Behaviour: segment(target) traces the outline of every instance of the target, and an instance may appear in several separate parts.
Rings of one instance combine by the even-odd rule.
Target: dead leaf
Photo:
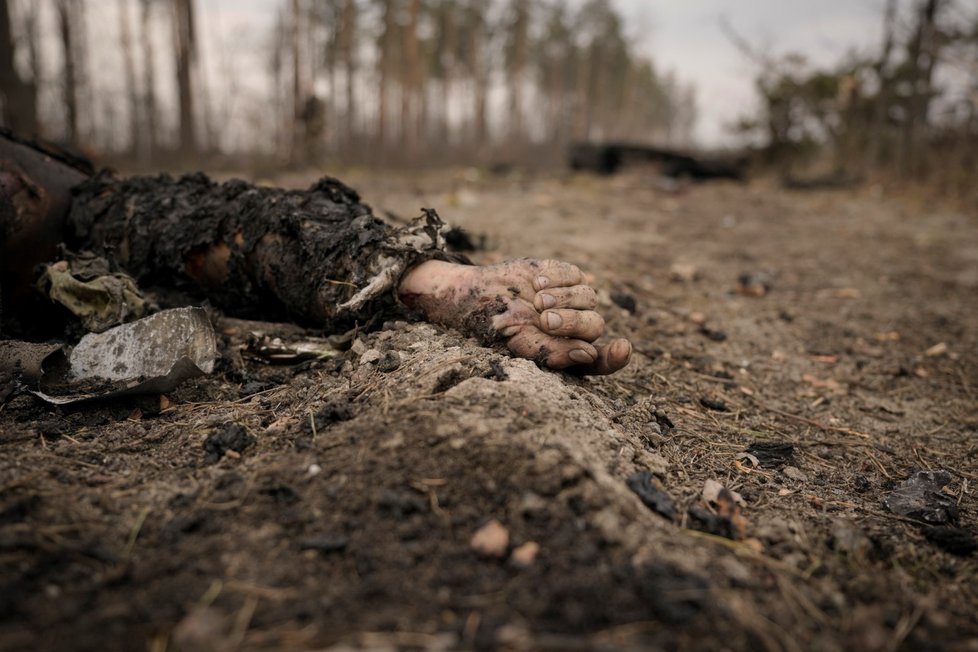
[[[754,455],[748,452],[741,452],[736,455],[735,459],[739,461],[745,460],[749,461],[752,467],[756,468],[760,467],[760,462],[758,458]]]
[[[734,491],[726,489],[722,484],[712,478],[705,481],[703,489],[701,493],[701,497],[705,503],[712,505],[717,503],[721,494],[725,492],[730,494],[732,500],[738,505],[745,506],[746,504],[744,500],[740,494]]]

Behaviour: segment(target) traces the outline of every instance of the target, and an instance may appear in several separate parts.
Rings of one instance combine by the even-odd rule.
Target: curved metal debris
[[[202,307],[167,310],[137,321],[113,328],[103,333],[86,335],[64,360],[50,356],[45,362],[45,373],[41,380],[41,390],[32,392],[49,403],[61,405],[140,394],[160,394],[169,392],[185,380],[212,372],[217,356],[216,336],[210,321]]]

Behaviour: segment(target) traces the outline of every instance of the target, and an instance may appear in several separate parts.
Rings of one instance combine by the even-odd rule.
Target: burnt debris
[[[723,179],[742,181],[746,178],[747,159],[743,157],[733,157],[729,158],[690,154],[668,149],[636,144],[620,143],[577,143],[572,145],[569,154],[569,162],[571,169],[579,171],[589,171],[606,175],[614,174],[630,164],[651,164],[658,165],[663,176],[674,178],[686,178],[696,181]]]

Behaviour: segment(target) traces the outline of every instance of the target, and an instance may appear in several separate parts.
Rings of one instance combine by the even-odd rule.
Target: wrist
[[[438,260],[430,260],[417,265],[406,272],[402,278],[398,290],[399,296],[414,295],[439,296],[454,288],[467,266]]]

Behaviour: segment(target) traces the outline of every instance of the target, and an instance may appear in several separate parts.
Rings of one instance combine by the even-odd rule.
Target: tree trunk
[[[511,41],[507,66],[509,93],[509,140],[511,146],[517,146],[525,139],[524,114],[524,85],[528,54],[528,27],[529,18],[526,2],[522,0],[515,0],[512,4],[513,18],[510,37]]]
[[[292,113],[290,161],[293,166],[302,163],[303,143],[302,117],[303,113],[303,98],[301,60],[301,12],[299,0],[291,0],[290,8],[291,14],[292,80]]]
[[[455,70],[455,60],[458,41],[456,14],[456,7],[453,0],[445,3],[443,7],[444,33],[441,50],[438,54],[441,65],[442,76],[441,85],[441,116],[440,135],[442,143],[449,145],[452,140],[450,109]]]
[[[192,156],[198,150],[194,95],[192,79],[194,62],[196,58],[196,42],[193,0],[175,0],[174,45],[176,57],[176,78],[178,94],[179,116],[179,149],[182,156]]]
[[[475,89],[473,96],[474,106],[474,141],[481,154],[482,148],[488,143],[488,125],[487,112],[489,77],[488,62],[488,38],[485,21],[485,17],[478,12],[483,11],[477,2],[472,11],[476,12],[471,38],[470,49],[470,61]]]
[[[395,21],[394,13],[395,11],[394,0],[382,0],[383,14],[383,32],[380,39],[378,102],[377,124],[376,133],[378,146],[376,152],[382,156],[386,154],[387,140],[387,120],[391,63],[393,52]]]
[[[15,68],[15,45],[13,40],[11,20],[8,0],[0,0],[0,98],[3,108],[2,119],[4,124],[16,132],[28,135],[35,135],[38,131],[36,104],[36,78],[30,82],[24,81]]]
[[[341,42],[343,56],[345,83],[345,132],[343,140],[348,154],[354,152],[357,143],[356,124],[355,82],[356,70],[356,37],[357,15],[356,0],[346,0],[343,10]]]
[[[940,6],[939,0],[926,0],[920,7],[915,32],[908,48],[908,62],[911,68],[911,94],[908,102],[903,134],[903,160],[902,171],[905,177],[915,176],[919,171],[921,142],[932,95],[931,80],[936,57],[936,32],[934,24],[936,14]]]
[[[592,65],[591,59],[586,54],[586,49],[578,53],[578,64],[576,68],[575,91],[575,139],[585,141],[590,140],[591,120],[591,99],[588,90]]]
[[[882,49],[874,68],[879,86],[873,108],[873,120],[867,150],[865,167],[877,168],[880,163],[883,136],[887,114],[887,108],[891,93],[890,82],[886,76],[886,69],[890,59],[894,41],[896,10],[897,0],[888,0],[884,12],[884,35]]]
[[[408,15],[408,21],[404,29],[403,39],[404,73],[402,80],[401,111],[401,126],[405,161],[414,162],[417,154],[418,130],[418,114],[417,107],[420,100],[420,65],[418,47],[417,30],[418,18],[420,10],[420,0],[410,0]]]
[[[27,121],[33,121],[35,125],[31,133],[41,133],[41,127],[37,124],[36,111],[38,94],[43,73],[42,59],[40,43],[39,8],[31,4],[26,10],[24,18],[25,34],[28,44],[28,51],[31,75],[31,81],[27,84],[28,90],[28,103],[30,108],[26,109],[31,113],[27,117]]]
[[[548,134],[548,140],[553,146],[563,143],[565,139],[565,125],[566,67],[568,63],[566,59],[566,51],[564,51],[564,57],[552,56],[546,64],[549,84],[546,89],[547,96]]]
[[[159,141],[155,87],[155,66],[154,53],[150,33],[150,23],[152,0],[143,0],[141,10],[141,35],[143,58],[143,114],[145,121],[145,132],[144,136],[145,148],[141,159],[144,165],[149,165],[157,154]]]
[[[73,13],[72,8],[73,0],[58,0],[59,33],[61,40],[63,56],[63,78],[62,95],[65,112],[66,140],[73,145],[77,145],[79,141],[78,114],[78,83],[77,83],[75,50],[73,46],[74,36]]]
[[[141,134],[139,114],[139,98],[136,83],[135,66],[133,56],[129,8],[130,0],[119,0],[121,54],[123,59],[127,94],[129,101],[130,152],[139,153],[143,149]]]
[[[283,9],[277,13],[270,63],[272,82],[269,118],[274,127],[272,131],[273,135],[272,150],[276,157],[282,159],[288,158],[288,142],[291,138],[291,124],[288,94],[284,80],[287,43],[287,22],[286,13]]]

